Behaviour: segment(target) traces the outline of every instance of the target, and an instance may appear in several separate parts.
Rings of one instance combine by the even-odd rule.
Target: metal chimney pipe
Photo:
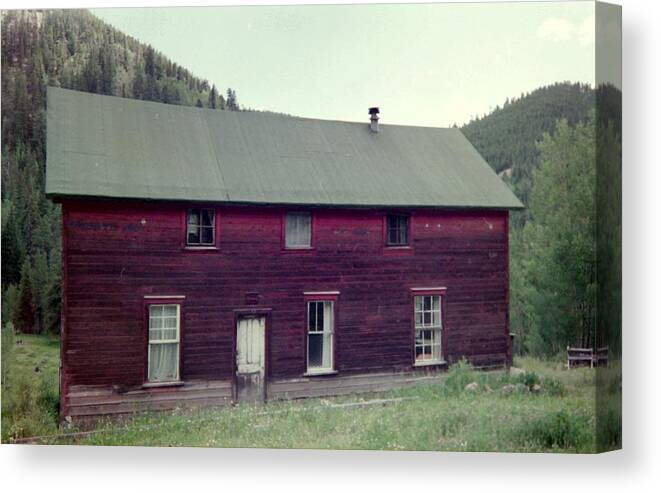
[[[377,107],[373,107],[369,108],[368,113],[370,116],[370,130],[375,133],[379,132],[379,108]]]

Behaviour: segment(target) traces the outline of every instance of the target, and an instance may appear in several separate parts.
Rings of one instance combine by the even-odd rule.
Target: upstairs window
[[[332,347],[333,343],[334,324],[333,309],[333,301],[308,301],[308,314],[307,361],[308,373],[323,372],[331,371],[333,368],[333,351]]]
[[[386,242],[387,246],[409,246],[409,216],[398,214],[388,214],[386,218]]]
[[[414,306],[415,326],[415,364],[418,365],[437,363],[442,361],[441,344],[442,319],[441,316],[441,295],[423,295],[421,296],[415,296]]]
[[[285,248],[290,249],[300,249],[311,248],[311,214],[308,212],[292,212],[285,215]]]
[[[186,244],[189,246],[215,246],[215,212],[213,209],[197,208],[192,208],[188,210],[187,223]]]
[[[179,356],[180,334],[180,304],[154,304],[149,306],[149,330],[148,369],[148,380],[155,383],[166,382],[175,382],[179,380]]]

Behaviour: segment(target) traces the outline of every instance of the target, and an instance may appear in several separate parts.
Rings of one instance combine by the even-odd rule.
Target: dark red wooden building
[[[214,405],[231,401],[289,398],[386,389],[430,376],[463,357],[480,366],[508,365],[512,359],[508,322],[508,210],[522,206],[458,129],[379,125],[376,110],[365,124],[289,117],[266,113],[217,111],[48,89],[47,194],[62,205],[64,284],[62,327],[61,415],[74,418],[187,405]]]

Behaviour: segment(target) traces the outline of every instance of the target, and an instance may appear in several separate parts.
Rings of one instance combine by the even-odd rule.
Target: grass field
[[[595,371],[590,369],[564,370],[561,363],[522,358],[514,363],[525,371],[515,375],[502,372],[477,372],[465,364],[454,365],[442,382],[405,388],[387,393],[270,403],[263,406],[240,405],[232,408],[186,410],[137,416],[125,423],[99,423],[96,433],[81,437],[52,437],[42,442],[60,444],[291,448],[543,452],[594,452],[596,440],[595,393]],[[28,411],[26,407],[9,404],[6,409],[3,397],[2,437],[4,442],[23,436],[58,433],[53,412],[52,390],[57,391],[57,373],[58,343],[56,339],[16,336],[24,344],[15,346],[15,360],[9,374],[19,382],[7,392],[11,399],[25,400],[23,381],[31,381],[37,390],[28,399],[38,410]],[[466,385],[477,382],[477,390],[467,391]],[[359,402],[367,405],[342,407],[342,404]],[[542,387],[537,393],[529,391],[536,383]],[[389,402],[368,403],[383,398]],[[34,373],[36,364],[44,369]]]
[[[51,336],[15,335],[6,326],[2,331],[2,403],[1,408],[2,442],[6,443],[15,438],[39,435],[58,433],[57,420],[59,397],[58,379],[59,355],[59,338]]]

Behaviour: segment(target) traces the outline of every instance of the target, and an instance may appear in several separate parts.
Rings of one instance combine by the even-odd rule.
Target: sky
[[[489,112],[508,98],[517,97],[538,87],[560,81],[595,83],[594,2],[573,2],[518,2],[508,3],[327,5],[210,7],[125,8],[92,9],[92,13],[122,31],[146,43],[224,91],[228,87],[235,89],[240,104],[253,109],[268,110],[306,117],[350,121],[368,121],[367,108],[379,105],[382,123],[440,127],[463,123]]]

